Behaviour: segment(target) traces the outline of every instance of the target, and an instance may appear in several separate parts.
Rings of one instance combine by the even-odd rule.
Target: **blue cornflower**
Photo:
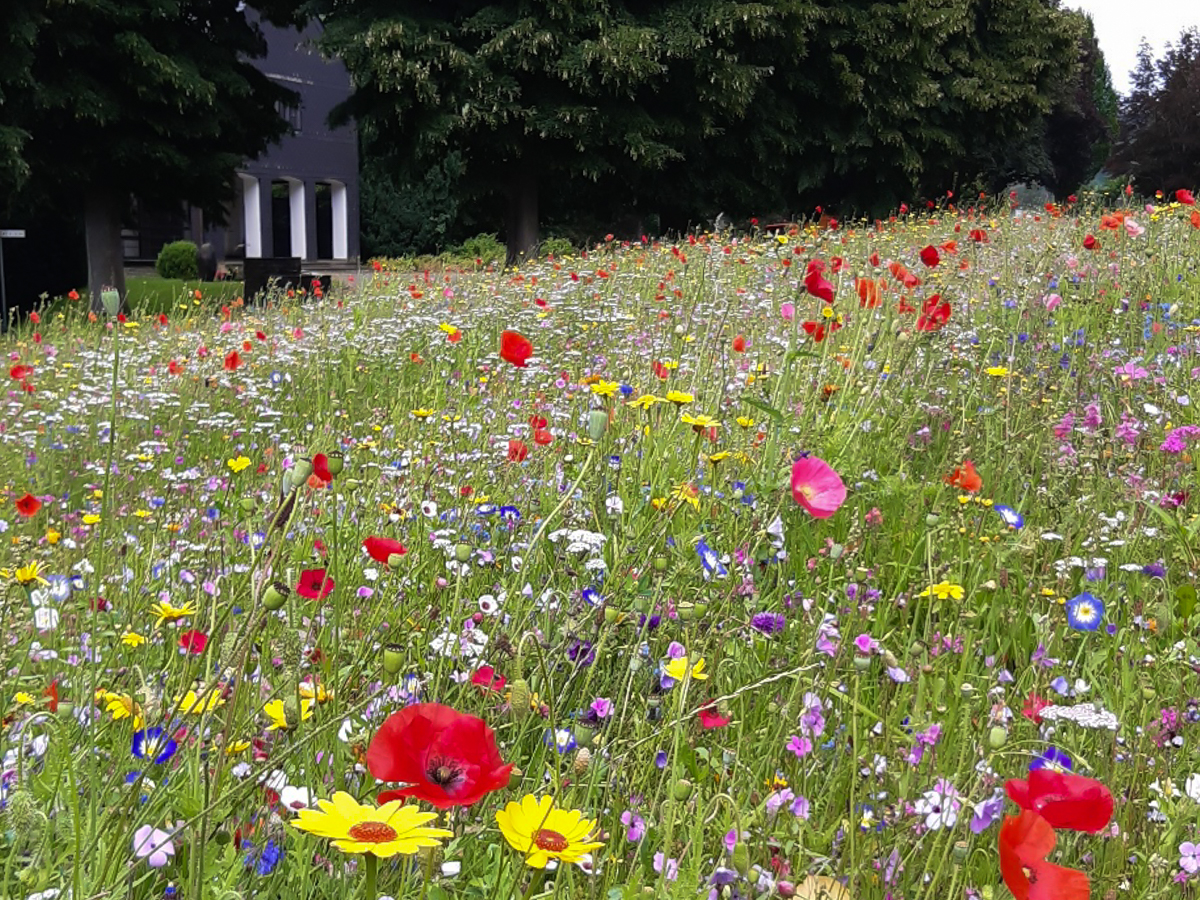
[[[993,506],[993,510],[1001,516],[1005,524],[1015,529],[1020,529],[1024,523],[1023,516],[1018,512],[1009,506],[997,504]]]
[[[722,564],[718,555],[712,550],[704,539],[701,539],[696,546],[696,550],[700,558],[706,574],[715,574],[719,576],[724,576],[728,574],[727,568]]]
[[[608,464],[611,469],[616,470],[620,470],[622,463],[622,459],[620,455],[613,454],[608,457]]]
[[[135,757],[150,760],[157,764],[162,764],[174,755],[178,747],[177,742],[169,736],[161,726],[148,729],[142,729],[135,732],[132,741],[131,752]]]
[[[560,753],[566,753],[574,749],[577,744],[571,729],[547,729],[543,737],[543,742],[549,747],[555,749]]]
[[[499,514],[502,519],[511,522],[519,522],[521,518],[521,513],[517,507],[510,505],[504,505],[499,508]]]
[[[246,867],[253,866],[257,875],[263,876],[268,875],[275,869],[283,855],[283,849],[273,840],[268,840],[259,853],[251,841],[244,841],[241,848],[246,851],[245,862]]]
[[[1094,631],[1099,627],[1104,618],[1105,608],[1103,601],[1088,592],[1084,592],[1066,601],[1067,622],[1070,627],[1077,630]]]
[[[774,612],[759,612],[752,617],[751,624],[753,628],[768,636],[782,632],[786,626],[786,618],[782,613]]]
[[[1030,763],[1029,771],[1044,769],[1063,773],[1073,771],[1073,762],[1069,755],[1055,747],[1050,746]]]
[[[272,385],[278,385],[284,381],[284,376],[282,372],[275,370],[270,374],[270,381]]]
[[[630,396],[634,393],[634,389],[631,385],[625,384],[621,384],[619,390],[622,395],[626,397]]]
[[[492,515],[499,511],[499,507],[494,504],[486,503],[484,504],[479,504],[476,508],[477,514],[484,517]]]
[[[582,599],[590,606],[596,606],[603,603],[603,599],[598,592],[591,588],[587,588],[582,591]]]

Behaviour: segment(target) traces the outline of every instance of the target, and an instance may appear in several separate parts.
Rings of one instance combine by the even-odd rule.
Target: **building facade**
[[[236,197],[226,214],[226,224],[206,223],[199,209],[187,207],[167,210],[143,209],[135,199],[132,219],[124,233],[127,263],[152,263],[165,243],[181,239],[211,244],[219,261],[230,266],[247,257],[299,257],[309,269],[358,261],[359,253],[359,188],[357,134],[352,124],[332,130],[327,123],[331,110],[351,94],[351,79],[341,62],[323,59],[314,45],[320,26],[314,22],[301,32],[259,22],[268,44],[268,54],[254,63],[264,74],[300,95],[297,108],[279,110],[291,126],[291,133],[256,159],[247,161],[237,174]]]

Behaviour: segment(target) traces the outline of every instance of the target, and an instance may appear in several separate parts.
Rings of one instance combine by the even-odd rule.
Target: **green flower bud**
[[[593,440],[599,440],[604,434],[607,428],[608,422],[608,413],[603,410],[593,410],[589,412],[588,421],[588,435]]]
[[[871,658],[867,656],[856,655],[853,659],[853,665],[856,670],[864,671],[870,668],[871,664]]]
[[[390,675],[394,675],[398,674],[404,663],[404,657],[403,648],[397,644],[389,644],[384,647],[383,652],[383,666],[386,673]]]
[[[750,869],[749,860],[749,850],[747,844],[742,841],[738,841],[732,853],[732,863],[734,868],[742,877],[747,877]]]
[[[995,725],[989,730],[988,737],[988,744],[991,749],[997,750],[1003,747],[1007,743],[1008,734],[1007,729],[1000,725]]]
[[[388,568],[395,570],[400,568],[403,563],[403,555],[396,553],[388,554],[387,562]]]
[[[654,558],[653,563],[654,570],[658,572],[666,571],[668,564],[667,556],[659,555]]]
[[[682,802],[688,800],[692,793],[693,789],[692,783],[686,779],[680,779],[674,785],[672,791],[672,795],[675,800]]]
[[[249,497],[240,499],[239,504],[243,512],[248,513],[254,512],[258,505],[256,499]]]
[[[265,590],[263,596],[263,602],[264,606],[267,610],[274,611],[278,610],[284,606],[291,592],[290,588],[286,585],[277,581],[268,585]]]
[[[609,606],[605,606],[603,610],[604,621],[606,624],[613,625],[619,622],[621,614],[616,608]]]
[[[454,549],[454,555],[456,560],[461,563],[467,562],[471,557],[472,553],[472,549],[470,545],[464,542],[459,542]]]

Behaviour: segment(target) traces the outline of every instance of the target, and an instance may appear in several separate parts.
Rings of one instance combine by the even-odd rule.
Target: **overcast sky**
[[[1200,3],[1195,0],[1064,0],[1063,7],[1081,9],[1090,14],[1094,22],[1100,46],[1110,70],[1114,87],[1118,93],[1125,94],[1129,89],[1129,73],[1135,66],[1138,46],[1143,36],[1148,40],[1157,58],[1166,42],[1173,42],[1185,27],[1192,26],[1200,27]]]

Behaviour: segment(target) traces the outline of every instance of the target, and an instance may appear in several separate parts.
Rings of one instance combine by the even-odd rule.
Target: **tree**
[[[340,111],[392,152],[398,163],[421,164],[455,150],[462,154],[474,194],[502,191],[506,199],[506,236],[511,259],[532,250],[537,241],[539,193],[549,188],[567,189],[570,179],[618,177],[634,168],[662,169],[669,161],[682,158],[682,147],[718,133],[743,113],[758,83],[770,73],[739,56],[737,49],[780,24],[772,4],[747,0],[659,0],[637,3],[614,0],[541,0],[537,2],[462,0],[434,3],[418,0],[315,0],[324,27],[323,48],[343,60],[355,81],[356,93]],[[667,106],[661,97],[687,83],[687,104]]]
[[[1130,175],[1146,193],[1160,189],[1169,192],[1182,187],[1192,188],[1200,183],[1200,30],[1190,28],[1183,31],[1175,43],[1168,44],[1161,59],[1155,61],[1149,48],[1144,42],[1139,51],[1138,64],[1132,74],[1133,90],[1121,106],[1121,133],[1109,167],[1115,174]]]
[[[265,54],[267,46],[257,25],[237,0],[76,0],[70,3],[37,4],[25,20],[20,44],[28,49],[13,79],[24,87],[19,96],[5,92],[4,120],[17,139],[0,135],[0,177],[20,188],[8,203],[29,206],[83,204],[92,305],[96,308],[104,285],[124,290],[121,219],[131,195],[159,205],[190,202],[218,221],[234,192],[234,169],[283,135],[287,127],[276,107],[295,102],[295,95],[256,69],[250,61]],[[255,5],[275,22],[295,22],[296,2],[266,0]]]

